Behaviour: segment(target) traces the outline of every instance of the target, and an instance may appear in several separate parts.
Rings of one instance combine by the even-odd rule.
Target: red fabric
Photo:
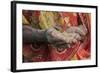
[[[80,44],[81,43],[77,43],[77,44],[72,47],[73,48],[68,48],[61,52],[58,52],[57,49],[51,47],[51,49],[49,46],[50,52],[49,56],[50,54],[50,59],[53,61],[59,61],[70,60],[74,55],[77,51]]]
[[[77,16],[77,14],[72,12],[63,12],[61,13],[63,18],[68,17],[69,17],[69,23],[73,26],[74,26],[78,25]],[[65,22],[65,24],[66,24],[66,23]]]
[[[77,43],[73,46],[71,47],[73,48],[65,48],[65,51],[59,52],[57,52],[57,49],[55,49],[51,47],[51,49],[49,46],[50,50],[50,56],[52,61],[59,60],[63,60],[61,61],[66,60],[70,60],[74,55],[77,51],[79,47],[80,43],[81,42]],[[69,18],[69,22],[70,26],[77,26],[78,24],[77,17],[77,13],[75,16],[74,13],[68,12],[64,12],[60,13],[60,14],[64,20],[65,17],[68,17]],[[67,25],[65,21],[63,26],[65,27],[62,28],[65,32],[66,30]]]
[[[46,45],[32,45],[32,44],[25,44],[23,45],[23,55],[24,55],[24,57],[29,58],[30,57],[33,62],[42,62],[42,61],[45,61],[50,58],[48,58],[48,49],[47,49]],[[37,47],[37,49],[32,49]],[[38,46],[38,47],[37,46]]]
[[[61,53],[57,53],[55,49],[54,48],[50,48],[51,50],[51,54],[50,55],[52,60],[69,60],[76,54],[79,60],[83,59],[90,58],[90,53],[91,55],[90,50],[91,52],[90,47],[91,49],[90,45],[91,47],[90,42],[91,44],[90,32],[91,28],[90,30],[90,19],[88,15],[89,14],[86,14],[82,13],[81,15],[81,13],[79,14],[83,25],[86,26],[89,31],[87,36],[84,42],[79,44],[75,46],[73,47],[75,48],[67,48],[67,50],[65,52]],[[71,18],[69,19],[69,23],[72,25],[70,26],[77,26],[78,25],[77,16],[74,16],[73,13],[63,13],[61,14],[63,18],[67,17]],[[66,26],[66,24],[65,22],[64,27]],[[86,18],[87,21],[85,21]],[[63,29],[65,30],[65,28]]]
[[[84,13],[86,14],[83,13],[79,13],[79,15],[82,21],[82,24],[87,27],[88,31],[87,37],[86,37],[85,41],[81,44],[79,49],[77,53],[76,52],[78,59],[82,60],[80,59],[85,59],[90,58],[91,54],[91,48],[90,50],[91,46],[90,48],[91,44],[91,28],[90,23],[91,25],[90,20],[91,22],[89,14]],[[86,20],[88,21],[85,21]]]
[[[85,13],[81,13],[79,14],[82,21],[83,25],[85,24],[86,27],[87,25],[88,31],[89,29],[89,34],[87,36],[86,40],[82,43],[79,42],[77,43],[73,46],[71,47],[73,48],[68,48],[64,50],[66,51],[60,52],[56,52],[58,51],[50,46],[49,47],[46,45],[37,45],[40,49],[41,47],[41,49],[37,51],[32,49],[31,45],[23,45],[23,54],[26,58],[27,57],[31,56],[33,58],[31,58],[33,62],[49,61],[56,61],[61,60],[61,61],[65,60],[69,60],[76,54],[78,59],[80,60],[90,58],[91,51],[90,47],[91,49],[90,45],[91,47],[91,37],[90,39],[91,33],[90,35],[91,31],[91,28],[90,23],[91,25],[90,21],[91,22],[90,18],[92,17],[88,16],[88,13],[86,16]],[[72,26],[78,26],[78,19],[77,15],[78,13],[67,12],[64,12],[60,13],[64,20],[65,17],[69,17],[69,22],[71,25]],[[64,24],[63,30],[65,31],[67,26],[65,21]],[[27,14],[27,12],[23,14],[26,16],[28,16],[27,18],[32,15],[30,14],[32,13]],[[33,13],[36,15],[34,16],[39,16],[39,12],[37,11]],[[86,19],[87,17],[87,23],[86,25],[84,20],[84,15]],[[34,44],[33,47],[37,48]],[[32,56],[35,55],[34,57]]]

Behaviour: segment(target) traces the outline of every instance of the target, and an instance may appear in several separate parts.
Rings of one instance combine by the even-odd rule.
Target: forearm
[[[24,25],[23,28],[23,42],[26,43],[47,43],[46,34],[45,36],[46,30],[41,30],[33,28],[30,26]]]

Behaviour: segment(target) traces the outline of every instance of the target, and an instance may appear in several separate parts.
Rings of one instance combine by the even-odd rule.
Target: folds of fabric
[[[91,55],[91,48],[90,50],[91,46],[90,48],[91,44],[91,22],[90,24],[91,20],[91,14],[87,13],[83,13],[69,12],[59,12],[58,14],[61,18],[59,22],[63,23],[62,24],[62,30],[64,31],[68,28],[66,27],[77,26],[80,24],[79,21],[80,20],[82,25],[84,25],[88,30],[88,34],[86,36],[84,41],[83,42],[79,42],[75,44],[75,45],[70,48],[65,48],[64,50],[60,51],[59,50],[59,49],[51,47],[51,46],[46,44],[46,45],[30,44],[23,44],[23,56],[27,59],[27,58],[31,58],[31,62],[35,62],[48,61],[57,61],[72,60],[77,60],[90,59]],[[38,24],[39,29],[46,29],[54,26],[54,24],[58,23],[54,21],[54,16],[53,12],[47,12],[43,11],[45,12],[39,11],[31,11],[25,10],[24,9],[23,14],[26,20],[30,23],[29,26],[31,23],[32,14],[34,17],[38,17],[36,19],[38,18],[39,22],[39,26]],[[34,21],[33,26],[34,24],[33,28],[35,28],[35,26],[37,26]],[[24,62],[27,62],[28,60],[24,60]]]

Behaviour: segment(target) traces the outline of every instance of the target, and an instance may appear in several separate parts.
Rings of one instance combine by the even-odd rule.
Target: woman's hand
[[[66,30],[67,31],[62,33],[53,28],[51,28],[47,30],[46,35],[48,41],[53,47],[58,48],[69,48],[74,44],[79,41],[82,41],[87,33],[87,32],[86,28],[81,25],[81,26],[78,27],[74,26],[70,27]]]

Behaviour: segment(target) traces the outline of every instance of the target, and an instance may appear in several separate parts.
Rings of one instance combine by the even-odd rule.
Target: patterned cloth
[[[90,39],[91,34],[89,33],[91,33],[90,18],[91,18],[89,13],[84,13],[68,12],[55,12],[41,11],[37,11],[23,10],[23,15],[29,24],[27,24],[33,26],[33,28],[43,29],[47,29],[51,27],[54,27],[55,25],[59,25],[61,28],[62,29],[58,31],[64,32],[62,31],[66,31],[67,27],[76,26],[80,25],[81,24],[87,27],[88,31],[88,36],[87,34],[85,41],[84,39],[83,43],[79,42],[75,44],[75,45],[70,48],[64,49],[54,48],[49,44],[38,44],[34,43],[30,44],[24,44],[23,42],[23,62],[39,62],[44,61],[42,62],[47,61],[56,61],[73,60],[78,60],[89,59],[91,52],[90,54],[91,48],[90,50],[91,37]]]

